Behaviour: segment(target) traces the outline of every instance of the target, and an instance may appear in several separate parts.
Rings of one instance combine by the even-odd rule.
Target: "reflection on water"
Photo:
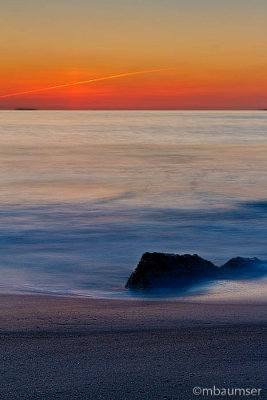
[[[263,112],[110,112],[44,112],[1,112],[0,113],[0,177],[1,181],[0,202],[0,266],[2,290],[22,290],[95,295],[130,295],[122,287],[144,251],[159,251],[183,253],[196,253],[219,264],[236,255],[257,257],[267,259],[266,235],[267,231],[267,134],[266,130],[267,114]],[[259,300],[267,297],[262,280],[246,282],[218,282],[192,295],[196,298],[255,298]]]

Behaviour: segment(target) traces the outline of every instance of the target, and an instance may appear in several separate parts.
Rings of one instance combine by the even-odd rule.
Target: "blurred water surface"
[[[182,253],[196,253],[220,265],[233,256],[257,256],[267,261],[267,113],[263,111],[247,112],[230,111],[226,112],[139,111],[0,111],[0,285],[1,291],[10,292],[22,291],[95,296],[133,296],[122,287],[144,251],[158,251]],[[196,299],[267,300],[266,281],[250,279],[250,281],[218,282],[180,294],[185,298]]]

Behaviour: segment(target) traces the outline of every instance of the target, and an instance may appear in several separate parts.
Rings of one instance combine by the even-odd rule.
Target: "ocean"
[[[0,111],[0,289],[2,293],[37,293],[80,296],[143,298],[151,294],[129,292],[123,286],[145,251],[198,254],[220,266],[234,256],[267,258],[267,112],[260,111],[26,111]],[[192,288],[187,292],[161,293],[150,295],[187,301],[263,301],[267,299],[266,278],[252,279],[237,281],[217,281]]]

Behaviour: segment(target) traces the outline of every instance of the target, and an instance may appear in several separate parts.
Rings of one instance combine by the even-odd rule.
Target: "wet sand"
[[[166,301],[110,300],[30,295],[0,295],[1,371],[0,399],[69,399],[106,399],[111,400],[122,399],[185,400],[205,397],[193,395],[192,391],[195,386],[203,388],[217,387],[262,388],[260,399],[266,398],[266,373],[267,369],[266,354],[267,310],[265,304],[204,304],[182,303]]]

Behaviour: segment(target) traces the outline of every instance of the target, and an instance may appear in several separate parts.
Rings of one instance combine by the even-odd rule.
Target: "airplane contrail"
[[[139,71],[135,72],[131,72],[108,76],[81,81],[80,81],[58,85],[37,89],[26,91],[11,93],[3,95],[0,95],[0,98],[4,98],[23,95],[28,94],[45,91],[61,88],[73,86],[86,84],[105,80],[110,80],[134,75],[152,73],[169,70],[168,69],[170,68],[166,68],[162,69],[158,69]]]

